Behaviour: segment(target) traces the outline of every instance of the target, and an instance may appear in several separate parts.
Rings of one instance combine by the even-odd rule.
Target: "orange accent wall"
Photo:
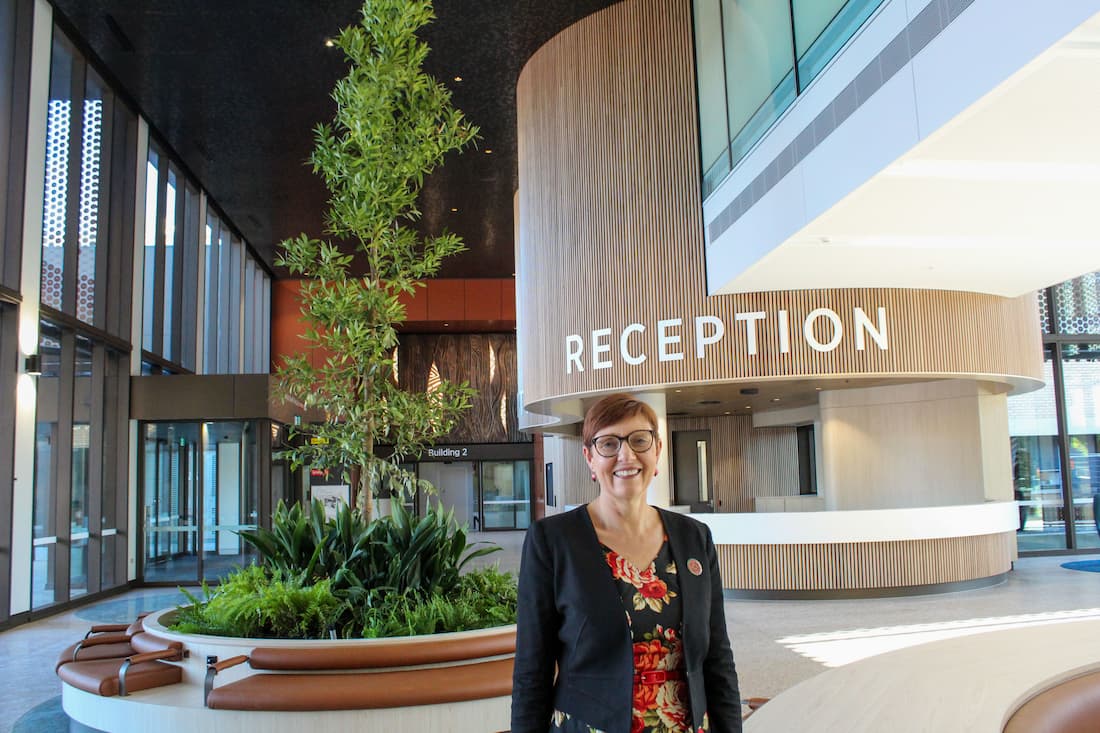
[[[444,332],[484,332],[509,331],[515,328],[516,311],[514,278],[502,279],[437,279],[428,281],[411,296],[402,296],[401,301],[406,307],[408,330]],[[305,325],[300,319],[299,293],[301,280],[285,279],[273,281],[271,311],[271,343],[272,367],[278,364],[282,355],[298,353],[303,345],[300,339],[305,330]],[[324,359],[323,355],[315,354],[313,360],[317,363]]]

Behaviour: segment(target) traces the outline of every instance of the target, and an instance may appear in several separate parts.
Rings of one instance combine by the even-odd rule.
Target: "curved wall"
[[[899,381],[960,376],[1016,387],[1038,387],[1042,359],[1034,297],[1014,299],[952,291],[861,289],[774,292],[708,297],[705,282],[689,1],[685,0],[627,0],[589,17],[553,38],[526,64],[518,84],[519,165],[517,289],[520,375],[524,406],[535,413],[553,414],[556,400],[618,389],[701,383],[871,376]]]

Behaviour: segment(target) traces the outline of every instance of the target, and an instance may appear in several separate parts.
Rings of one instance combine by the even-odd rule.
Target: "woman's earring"
[[[590,475],[593,482],[596,482],[597,479],[595,474],[593,471]]]
[[[659,473],[659,469],[655,469],[654,473],[654,477],[656,477]]]

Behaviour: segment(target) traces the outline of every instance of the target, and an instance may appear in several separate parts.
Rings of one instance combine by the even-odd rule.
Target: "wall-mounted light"
[[[26,356],[24,364],[24,369],[26,374],[34,376],[38,376],[42,375],[41,358],[37,352]]]

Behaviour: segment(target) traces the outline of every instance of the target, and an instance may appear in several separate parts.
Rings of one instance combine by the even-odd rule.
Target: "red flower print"
[[[637,671],[646,671],[659,669],[659,663],[668,655],[668,650],[663,646],[659,640],[655,640],[647,642],[641,642],[634,644],[633,650],[634,662],[634,669]]]
[[[660,688],[658,685],[637,684],[634,686],[633,699],[633,709],[640,711],[647,711],[652,709],[656,706],[658,695]]]
[[[666,583],[658,578],[655,579],[642,585],[640,592],[643,597],[654,599],[665,599],[667,594],[667,587]]]

